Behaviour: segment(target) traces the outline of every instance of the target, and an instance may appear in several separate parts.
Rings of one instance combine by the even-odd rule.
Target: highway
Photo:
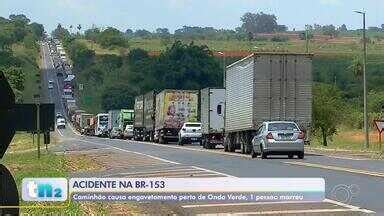
[[[326,193],[327,199],[321,203],[268,203],[198,204],[183,203],[177,204],[162,204],[164,208],[163,213],[170,212],[182,215],[229,213],[236,214],[299,214],[306,213],[310,215],[368,215],[373,213],[384,214],[384,202],[381,197],[384,192],[384,162],[375,160],[343,157],[338,157],[316,154],[306,154],[304,160],[290,159],[283,157],[275,157],[267,160],[253,159],[248,155],[244,155],[237,153],[226,153],[222,149],[214,150],[206,150],[197,145],[192,145],[180,147],[175,144],[169,144],[165,145],[152,143],[81,136],[69,126],[64,130],[56,131],[60,140],[59,144],[50,148],[54,151],[64,153],[79,152],[95,157],[104,157],[106,169],[99,171],[72,173],[71,176],[82,177],[89,176],[108,177],[236,177],[255,177],[259,178],[272,177],[284,178],[289,177],[320,177],[326,180]],[[42,91],[43,101],[55,103],[57,112],[64,112],[61,100],[62,78],[58,79],[47,47],[43,45],[43,64]],[[48,80],[52,80],[56,83],[53,89],[48,90],[47,85]]]

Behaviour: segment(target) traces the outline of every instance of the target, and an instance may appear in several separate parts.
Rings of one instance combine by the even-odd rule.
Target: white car
[[[66,125],[66,122],[64,118],[58,118],[57,121],[56,125],[57,129],[65,129]]]
[[[186,143],[191,143],[198,142],[201,144],[202,137],[201,128],[201,123],[194,123],[190,122],[192,123],[185,123],[179,132],[179,140],[178,145],[183,145]]]
[[[53,81],[51,80],[49,80],[48,85],[48,89],[53,89]]]
[[[123,133],[123,138],[126,139],[132,139],[134,135],[133,132],[133,125],[126,125],[126,127]]]

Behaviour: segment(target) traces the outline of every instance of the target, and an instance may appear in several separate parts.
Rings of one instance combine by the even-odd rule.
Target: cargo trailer
[[[135,113],[134,120],[134,125],[133,123],[134,128],[133,135],[134,133],[133,139],[137,141],[142,141],[144,138],[144,128],[145,130],[144,123],[144,95],[140,95],[135,98],[134,113]]]
[[[206,88],[201,90],[200,95],[201,101],[200,118],[202,126],[202,144],[204,148],[211,149],[216,147],[216,145],[223,144],[224,140],[224,121],[225,99],[225,89],[215,88]]]
[[[312,108],[312,55],[308,54],[272,53],[256,53],[230,65],[226,69],[226,93],[225,98],[226,102],[225,117],[225,135],[224,150],[232,152],[240,148],[242,153],[251,153],[253,149],[251,141],[262,122],[267,121],[293,121],[300,125],[301,129],[309,132],[309,128],[311,124]]]
[[[179,131],[185,122],[196,122],[198,119],[198,96],[199,92],[192,90],[164,90],[156,95],[156,104],[155,127],[155,142],[166,143],[169,141],[178,141],[178,135]]]
[[[92,135],[91,128],[91,120],[94,116],[92,114],[82,113],[80,116],[80,130],[81,134],[88,135]]]
[[[111,110],[109,111],[108,112],[108,132],[109,132],[115,127],[119,127],[118,117],[121,111],[122,110]]]
[[[154,140],[155,122],[156,100],[156,92],[154,91],[150,91],[144,95],[144,140],[147,141],[152,141]]]
[[[127,125],[133,125],[134,123],[134,110],[130,109],[124,109],[120,110],[120,113],[118,117],[118,127],[123,131],[124,131]]]

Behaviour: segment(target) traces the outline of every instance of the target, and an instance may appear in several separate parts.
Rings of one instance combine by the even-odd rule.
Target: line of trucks
[[[206,88],[199,91],[193,90],[175,90],[167,89],[159,92],[153,91],[135,97],[134,110],[118,110],[94,116],[78,110],[73,112],[75,116],[73,120],[80,131],[88,135],[104,136],[115,127],[123,130],[128,127],[133,129],[132,138],[135,140],[165,143],[172,141],[178,141],[180,131],[186,123],[201,122],[201,131],[195,131],[201,133],[200,144],[209,149],[214,148],[221,143],[226,151],[233,152],[237,149],[242,149],[242,153],[252,153],[252,139],[262,123],[266,121],[294,121],[300,126],[302,131],[309,133],[309,128],[311,124],[312,114],[312,55],[308,54],[276,53],[256,53],[227,66],[225,76],[225,88]]]

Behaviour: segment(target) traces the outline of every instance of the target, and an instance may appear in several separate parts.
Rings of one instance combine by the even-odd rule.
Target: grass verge
[[[20,194],[22,180],[23,178],[34,177],[68,177],[68,173],[66,163],[66,158],[62,155],[57,155],[49,151],[43,150],[40,159],[37,158],[37,150],[27,151],[23,150],[31,150],[31,135],[25,134],[16,134],[11,146],[18,150],[11,153],[6,153],[2,161],[12,173],[14,177]],[[38,215],[55,214],[61,215],[76,214],[81,214],[80,204],[67,201],[68,202],[58,203],[45,203],[25,202],[21,201],[20,204],[21,207],[20,214]],[[21,200],[21,193],[20,198]]]

